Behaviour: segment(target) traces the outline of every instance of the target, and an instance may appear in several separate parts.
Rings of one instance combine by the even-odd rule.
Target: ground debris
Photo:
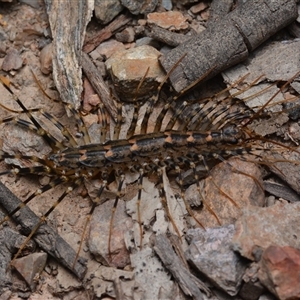
[[[234,298],[240,300],[272,299],[270,294],[265,294],[267,289],[276,294],[271,286],[262,287],[266,270],[259,281],[256,269],[261,262],[254,262],[246,269],[232,262],[233,271],[229,275],[235,275],[235,283],[227,282],[226,264],[215,258],[211,259],[216,265],[212,286],[203,276],[204,272],[191,269],[184,258],[184,251],[195,246],[195,241],[189,246],[186,237],[187,229],[195,227],[196,222],[188,212],[183,200],[193,200],[191,205],[196,218],[204,224],[208,236],[203,246],[207,248],[214,232],[229,228],[230,233],[225,246],[228,256],[240,262],[245,260],[230,248],[234,225],[237,236],[244,224],[249,229],[247,216],[254,214],[261,215],[263,211],[274,216],[263,221],[259,218],[255,223],[262,223],[265,227],[249,237],[244,237],[233,243],[242,253],[247,252],[247,245],[253,243],[255,255],[246,257],[259,260],[268,245],[256,244],[256,235],[264,233],[264,229],[277,230],[276,223],[286,222],[282,214],[289,213],[288,202],[280,212],[271,212],[277,207],[261,208],[265,203],[261,174],[258,160],[253,164],[247,156],[239,155],[243,160],[233,159],[227,160],[226,152],[223,158],[211,159],[207,157],[207,165],[197,160],[197,176],[204,179],[200,182],[200,191],[207,203],[203,202],[196,185],[190,186],[187,192],[182,191],[197,179],[192,168],[181,174],[183,178],[183,190],[179,188],[180,176],[172,168],[164,167],[162,177],[169,215],[160,199],[160,180],[155,170],[144,175],[142,186],[142,197],[138,203],[139,172],[126,174],[112,228],[111,254],[108,253],[108,245],[111,211],[117,192],[118,175],[111,174],[99,205],[93,212],[90,227],[83,235],[85,221],[101,186],[100,178],[89,179],[66,198],[47,219],[76,251],[82,241],[80,255],[88,260],[88,270],[83,280],[79,280],[54,259],[49,259],[46,269],[37,280],[37,293],[31,293],[23,280],[11,287],[10,273],[4,272],[12,254],[8,252],[3,267],[3,282],[6,286],[1,297],[10,297],[11,291],[20,290],[19,296],[55,299],[88,299],[109,297],[119,299],[189,299],[191,294],[196,299],[207,299],[207,294],[200,292],[206,288],[195,275],[205,282],[212,292],[210,300]],[[233,1],[221,1],[222,7],[217,8],[220,1],[156,1],[119,1],[109,0],[94,4],[106,5],[99,17],[101,24],[93,18],[87,28],[88,12],[67,22],[62,18],[63,25],[71,28],[74,20],[82,21],[82,31],[78,26],[72,34],[77,34],[76,42],[80,53],[86,28],[87,33],[83,48],[84,53],[76,58],[75,69],[65,76],[77,75],[82,80],[78,67],[82,66],[85,84],[85,109],[91,111],[87,116],[85,110],[79,112],[89,130],[92,143],[99,144],[103,118],[97,109],[103,105],[112,117],[108,119],[108,131],[113,131],[117,117],[117,108],[123,98],[134,99],[137,90],[134,84],[123,90],[121,84],[112,86],[110,75],[105,66],[107,59],[119,49],[127,49],[124,53],[137,52],[137,56],[143,53],[139,44],[150,43],[156,48],[156,52],[167,57],[171,54],[169,46],[176,46],[192,38],[206,27],[214,26],[215,19],[222,21],[228,11],[234,8]],[[74,134],[81,134],[72,119],[67,117],[62,104],[42,96],[29,69],[34,70],[44,90],[57,98],[51,75],[51,50],[49,24],[43,5],[35,9],[19,2],[18,6],[14,3],[1,5],[0,26],[0,66],[11,47],[17,50],[23,63],[20,69],[0,73],[11,80],[13,90],[29,109],[41,107],[55,117]],[[228,85],[246,73],[251,73],[237,88],[226,93],[226,97],[245,88],[255,78],[265,74],[249,93],[274,85],[266,100],[299,70],[299,40],[280,42],[269,42],[257,50],[241,65],[222,74]],[[270,163],[266,166],[285,181],[280,181],[286,188],[286,182],[299,192],[299,164],[287,163],[288,160],[300,162],[296,150],[288,158],[289,146],[299,143],[296,122],[293,130],[287,131],[291,116],[282,113],[279,118],[271,117],[267,126],[260,120],[253,120],[251,130],[267,138],[275,136],[290,145],[283,149],[282,157],[273,155],[273,151],[267,151]],[[34,132],[11,124],[5,124],[0,130],[0,143],[2,151],[24,155],[47,155],[46,149]],[[50,182],[49,175],[37,180],[38,174],[14,177],[10,174],[1,176],[1,180],[17,194],[20,199],[26,199],[30,192]],[[68,184],[54,187],[50,192],[39,196],[29,204],[37,215],[44,213],[46,207],[51,206]],[[146,131],[151,132],[164,105],[172,100],[173,90],[165,83]],[[198,99],[218,93],[225,85],[220,75],[201,88]],[[123,104],[122,138],[132,117],[134,104]],[[299,82],[295,80],[288,89],[281,91],[279,99],[286,100],[300,92]],[[137,101],[142,107],[137,118],[136,133],[141,127],[141,123],[149,102]],[[169,26],[161,23],[167,15],[181,16],[175,23],[176,32]],[[54,250],[60,256],[75,257],[75,252],[62,241],[63,253]],[[19,111],[20,107],[13,101],[8,102],[0,84],[2,98],[0,102]],[[142,74],[136,82],[140,82],[146,71],[144,59],[134,65]],[[60,240],[43,223],[47,247],[49,239]],[[154,10],[159,20],[152,23],[142,13]],[[218,37],[222,32],[223,22],[216,30],[218,44],[223,52],[228,50]],[[150,85],[150,91],[141,86],[140,92],[149,98],[158,87]],[[82,278],[86,268],[81,258],[75,273]],[[276,196],[289,201],[299,201],[290,194],[283,194],[282,189]],[[208,203],[224,226],[212,228],[219,225],[216,218],[206,211]],[[53,44],[60,48],[63,39],[55,33]],[[290,39],[285,31],[276,35],[275,40]],[[206,59],[218,58],[213,47],[206,55]],[[294,225],[286,225],[286,237],[294,233]],[[248,36],[240,36],[240,28],[234,29],[242,44]],[[270,241],[286,241],[285,235],[281,234]],[[242,98],[246,95],[241,94],[234,98],[243,108]],[[1,107],[1,120],[11,114]],[[180,68],[194,64],[193,60],[180,63]],[[174,110],[170,110],[162,128],[166,126]],[[72,52],[68,47],[65,54],[69,63]],[[27,120],[26,113],[12,113],[17,116]],[[275,0],[276,3],[291,4],[290,0]],[[79,175],[86,176],[84,168],[78,167]],[[247,53],[249,44],[241,48],[241,54]],[[87,91],[88,80],[96,91]],[[250,14],[243,19],[248,27],[250,23],[247,18],[254,17]],[[6,224],[0,234],[5,234],[10,230]],[[64,79],[58,76],[61,86],[66,87]],[[22,160],[22,166],[28,166],[31,161]],[[285,243],[291,247],[296,247],[290,239]],[[77,101],[82,98],[77,85]],[[214,17],[210,22],[206,23],[209,13]],[[218,148],[211,146],[210,151],[218,153]],[[283,166],[272,161],[284,160]],[[90,98],[97,92],[97,102]],[[141,223],[138,215],[138,204],[141,211]],[[256,102],[250,107],[260,106],[262,102]],[[16,165],[21,161],[4,161]],[[3,163],[1,171],[10,168]],[[126,6],[135,13],[140,15],[131,15]],[[182,46],[185,53],[192,49]],[[203,48],[209,48],[209,43],[203,43]],[[47,49],[47,59],[41,58]],[[110,3],[119,3],[117,9]],[[39,119],[40,111],[33,114]],[[157,80],[159,76],[155,74],[152,79]],[[146,34],[153,39],[144,39]],[[120,97],[114,95],[118,89]],[[211,4],[214,11],[208,11]],[[121,60],[116,63],[123,67]],[[241,218],[241,208],[245,209]],[[174,243],[174,233],[178,239]],[[68,87],[64,92],[71,93]],[[237,1],[237,7],[243,1]],[[40,68],[46,75],[40,74]],[[220,62],[216,60],[217,69]],[[141,227],[143,239],[141,244]],[[157,66],[157,55],[154,62]]]
[[[294,238],[298,236],[299,228],[299,219],[300,203],[287,204],[283,203],[279,203],[272,206],[260,208],[258,207],[249,207],[243,211],[243,215],[238,220],[236,224],[236,232],[233,238],[233,249],[248,259],[257,261],[260,260],[263,251],[271,245],[276,244],[279,246],[289,246],[297,248],[300,248],[299,239]]]
[[[300,297],[300,288],[299,284],[300,272],[300,250],[289,246],[281,247],[276,245],[272,245],[265,249],[262,255],[262,258],[260,262],[260,269],[258,273],[258,277],[263,285],[267,286],[267,288],[281,300],[296,299]]]
[[[227,292],[229,295],[234,296],[239,292],[242,282],[242,278],[248,265],[247,261],[243,259],[231,249],[231,241],[235,232],[233,224],[221,227],[209,228],[206,231],[200,228],[196,229],[192,229],[187,232],[188,236],[191,240],[189,247],[185,254],[186,259],[202,274],[212,282],[216,286]]]

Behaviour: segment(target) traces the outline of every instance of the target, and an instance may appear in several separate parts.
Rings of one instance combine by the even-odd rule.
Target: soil
[[[157,173],[143,179],[144,196],[140,204],[145,228],[145,247],[142,252],[137,251],[139,242],[136,207],[138,184],[138,174],[127,174],[122,192],[123,198],[117,209],[112,237],[112,250],[118,252],[110,262],[106,252],[101,256],[96,248],[102,243],[107,250],[111,209],[117,192],[117,184],[113,179],[103,198],[110,199],[96,209],[89,230],[84,232],[87,217],[91,209],[93,199],[99,188],[99,180],[90,180],[65,197],[47,219],[47,224],[54,228],[76,251],[83,240],[80,256],[87,259],[87,274],[83,280],[79,280],[56,260],[49,256],[45,268],[38,276],[34,289],[30,289],[18,273],[12,269],[13,276],[10,284],[2,290],[4,299],[113,299],[120,294],[118,299],[151,299],[151,291],[162,295],[161,299],[171,297],[161,288],[174,283],[172,299],[189,299],[179,288],[150,247],[153,233],[166,232],[183,235],[190,227],[196,226],[195,221],[189,217],[184,204],[179,198],[180,190],[176,182],[176,176],[171,174],[165,178],[165,188],[168,199],[178,199],[169,209],[171,217],[179,227],[175,230],[171,220],[166,218],[159,198],[157,186],[158,178]],[[59,95],[55,88],[52,73],[45,75],[40,70],[46,65],[40,62],[41,51],[51,40],[48,18],[44,4],[32,1],[30,6],[23,1],[10,3],[0,2],[0,66],[11,48],[16,49],[18,54],[14,56],[8,71],[1,70],[1,74],[10,77],[12,91],[28,109],[40,108],[54,116],[71,132],[76,136],[76,121],[67,115],[64,105],[59,100]],[[242,203],[240,192],[244,186],[250,189],[247,193],[256,199],[244,201],[264,201],[265,197],[257,183],[262,181],[261,169],[252,164],[241,167],[248,175],[241,179],[242,183],[234,179],[222,185],[227,178],[236,175],[237,171],[244,162],[229,162],[218,171],[218,165],[210,174],[215,180],[213,185],[210,180],[199,183],[209,198],[210,190],[212,197],[207,201],[213,203],[218,214],[223,206],[231,206],[226,213],[222,225],[233,223],[240,215],[235,202]],[[31,155],[42,157],[52,150],[46,142],[34,132],[14,125],[10,122],[1,126],[0,138],[1,149],[11,154]],[[1,176],[1,181],[16,195],[23,201],[34,191],[49,183],[49,177],[32,174],[16,177],[9,174]],[[288,145],[298,145],[298,137],[292,137],[291,129],[298,124],[287,119],[280,123],[263,125],[264,132],[258,134],[275,137],[279,141],[286,139]],[[27,205],[40,217],[48,210],[66,189],[65,185],[60,185],[39,196]],[[11,95],[0,84],[1,101],[0,120],[12,115],[26,119],[24,115],[10,110],[21,111]],[[198,1],[205,7],[197,17],[190,17],[189,22],[195,26],[204,26],[208,17],[207,2]],[[130,15],[131,20],[126,26],[140,31],[147,17]],[[59,130],[37,112],[33,114],[45,123],[45,127],[60,140],[63,138]],[[86,127],[97,127],[99,122],[98,115],[92,112],[83,117]],[[25,167],[31,166],[27,159],[1,162],[1,171],[7,170],[9,164]],[[93,18],[87,29],[87,38],[91,37],[104,27]],[[204,219],[211,219],[204,222],[206,228],[218,226],[216,219],[208,212],[203,217],[196,207],[195,214]],[[204,84],[203,94],[209,93],[213,85],[224,87],[223,77],[219,76],[212,82]],[[213,191],[215,183],[230,194],[233,202],[227,199],[216,200],[219,189]],[[190,12],[189,8],[197,9],[192,5],[184,6],[178,4],[177,7],[186,17]],[[290,37],[288,31],[282,31],[276,35],[273,41],[279,41]],[[297,168],[284,171],[283,179],[289,180],[285,174],[291,173],[290,177],[296,176]],[[136,35],[134,40],[129,43],[122,43],[130,49],[141,38]],[[31,73],[33,72],[42,88],[50,97],[46,97]],[[229,77],[236,77],[229,72],[222,75],[231,84]],[[149,273],[145,276],[136,274],[145,272],[146,262]],[[182,249],[187,249],[187,242],[183,239]],[[234,215],[234,220],[227,221],[228,215]],[[115,267],[103,266],[107,261]],[[83,98],[89,93],[85,86]],[[21,57],[21,67],[15,66]],[[185,33],[186,28],[180,28],[180,33]],[[124,233],[124,227],[129,228],[128,233]],[[169,88],[165,88],[164,93],[169,93]],[[259,127],[261,123],[255,122],[255,126]],[[263,170],[271,177],[269,170]],[[299,187],[293,187],[299,194]],[[254,182],[255,189],[248,181]],[[103,62],[95,61],[103,67]],[[110,77],[106,76],[106,80],[110,83]],[[235,296],[230,299],[242,299]],[[290,91],[285,91],[286,98]],[[129,254],[128,249],[135,249]],[[271,82],[282,79],[278,77]],[[14,229],[15,224],[9,222]],[[111,39],[116,39],[114,34]],[[134,275],[138,278],[135,282]]]

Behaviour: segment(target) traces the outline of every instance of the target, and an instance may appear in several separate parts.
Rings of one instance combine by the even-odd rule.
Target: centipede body
[[[34,174],[45,174],[48,181],[43,187],[48,186],[49,190],[56,193],[53,197],[54,203],[58,198],[63,203],[67,203],[68,187],[77,190],[83,186],[84,182],[88,184],[95,179],[98,183],[98,188],[94,200],[99,203],[104,203],[99,208],[104,211],[104,205],[108,207],[105,212],[108,217],[107,228],[111,222],[110,213],[116,199],[122,198],[125,186],[122,177],[129,178],[129,173],[133,173],[137,184],[136,191],[137,195],[132,202],[143,202],[144,198],[149,202],[154,198],[163,199],[162,204],[164,211],[163,215],[156,213],[157,223],[160,218],[172,220],[169,230],[181,236],[185,226],[182,222],[182,218],[172,219],[172,211],[168,206],[166,198],[184,196],[183,189],[177,186],[177,195],[169,193],[170,189],[164,169],[175,173],[180,181],[184,170],[193,170],[193,176],[198,184],[198,178],[193,169],[198,165],[204,165],[212,160],[221,161],[233,156],[244,156],[252,154],[258,158],[263,149],[261,141],[252,139],[251,132],[243,124],[256,114],[244,108],[232,111],[228,110],[235,104],[229,97],[228,103],[222,103],[217,100],[217,105],[211,105],[209,101],[194,105],[191,111],[187,111],[182,120],[178,119],[172,119],[172,114],[160,125],[161,129],[154,132],[139,133],[138,130],[130,136],[126,136],[126,130],[123,138],[111,139],[102,143],[83,140],[82,135],[78,138],[81,142],[77,144],[77,139],[73,134],[71,129],[67,134],[65,126],[60,127],[53,115],[41,110],[31,112],[23,101],[17,100],[19,108],[13,107],[21,113],[8,120],[5,126],[20,127],[26,127],[21,132],[29,131],[32,136],[43,135],[39,140],[47,143],[49,152],[36,159],[36,154],[30,154],[25,152],[20,155],[1,153],[3,159],[23,158],[22,168],[13,167],[11,173],[19,173],[30,176]],[[118,224],[119,213],[124,211],[125,207],[122,201],[118,201],[117,212],[113,217],[111,239],[115,233],[114,227],[130,228],[135,225],[127,223]],[[153,221],[143,219],[143,229],[138,229],[139,234],[133,237],[137,240],[129,247],[141,247],[140,237],[147,234],[147,227],[152,225]],[[105,203],[108,184],[102,182],[110,182],[112,173],[115,184],[115,192],[111,195],[112,201]],[[173,116],[180,115],[189,105],[179,101],[177,108],[167,107],[166,112],[174,111]],[[181,212],[182,216],[188,215],[190,211],[181,200],[176,199],[175,206],[181,206]],[[83,205],[86,216],[90,210],[89,200],[85,199],[83,203],[81,198],[74,206]],[[206,207],[207,217],[218,221],[219,216],[214,216],[214,207]],[[156,177],[157,185],[149,183],[147,177],[153,173]],[[224,202],[235,207],[234,199],[231,204],[229,199],[235,197],[228,195]],[[58,129],[59,138],[49,130],[49,126]],[[133,213],[136,226],[141,221],[137,213]],[[104,257],[97,259],[114,264],[114,261]],[[111,245],[110,251],[114,253],[113,242],[109,240],[104,243]],[[234,168],[234,163],[224,163],[229,169]],[[161,105],[157,114],[159,117],[165,106]],[[256,175],[251,175],[246,178],[252,182]],[[42,126],[34,124],[35,120],[41,121]],[[145,208],[144,204],[139,203],[139,209]],[[85,223],[80,216],[76,221]],[[157,192],[149,192],[148,186]],[[259,184],[255,183],[257,189],[261,191]],[[39,186],[35,185],[33,190],[38,190]],[[29,199],[30,195],[26,194],[24,198]],[[36,194],[39,199],[45,196]],[[84,127],[79,127],[78,131],[82,131]],[[217,193],[221,193],[222,189],[217,189]],[[74,192],[70,190],[71,199]],[[29,119],[23,118],[27,114]],[[21,176],[19,182],[24,181]],[[100,223],[105,220],[96,220]],[[61,196],[66,193],[66,198]],[[29,169],[22,171],[24,167]],[[199,223],[203,225],[200,218]],[[83,137],[87,138],[84,132]],[[44,215],[45,210],[42,205]]]

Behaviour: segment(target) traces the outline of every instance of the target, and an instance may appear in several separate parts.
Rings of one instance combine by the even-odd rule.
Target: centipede
[[[134,243],[135,249],[140,250],[144,245],[144,237],[148,224],[143,224],[143,211],[141,203],[146,192],[144,187],[145,181],[154,174],[156,178],[155,188],[166,217],[170,224],[169,229],[181,239],[185,239],[173,216],[167,201],[166,177],[169,173],[175,176],[183,209],[193,220],[193,225],[205,228],[203,221],[196,216],[185,197],[184,173],[190,171],[202,206],[219,225],[223,224],[218,215],[206,200],[199,183],[200,179],[197,168],[203,165],[207,177],[210,173],[210,163],[224,163],[236,172],[245,176],[254,181],[258,188],[263,190],[262,182],[253,176],[235,168],[228,159],[234,157],[260,165],[270,165],[281,160],[268,158],[270,153],[285,151],[299,153],[296,147],[284,144],[279,141],[270,140],[255,133],[249,126],[255,119],[272,117],[272,113],[266,111],[267,107],[276,105],[272,101],[276,94],[255,111],[242,104],[238,98],[239,94],[249,89],[259,81],[261,77],[254,79],[251,84],[234,93],[228,95],[228,91],[242,84],[245,77],[242,77],[228,87],[212,97],[190,102],[183,100],[184,95],[198,84],[202,78],[175,96],[168,97],[162,104],[160,100],[160,91],[165,85],[172,70],[165,77],[154,96],[146,101],[118,105],[118,119],[107,121],[108,115],[103,104],[98,107],[97,112],[101,116],[99,142],[94,142],[81,114],[69,104],[64,105],[74,118],[77,128],[75,133],[52,114],[41,108],[28,108],[13,89],[9,83],[3,81],[3,85],[12,98],[14,109],[1,103],[2,110],[13,114],[0,120],[4,127],[19,127],[40,138],[48,147],[48,152],[42,156],[10,153],[3,148],[0,153],[0,159],[7,162],[11,167],[1,172],[0,176],[12,176],[17,179],[36,175],[48,178],[47,183],[26,194],[22,203],[3,218],[1,224],[13,217],[24,205],[28,205],[45,194],[57,189],[63,190],[51,206],[42,213],[39,220],[14,256],[13,260],[20,256],[25,246],[34,236],[38,229],[58,206],[63,205],[65,198],[79,190],[84,185],[94,181],[98,182],[97,193],[86,210],[86,219],[79,247],[81,249],[88,226],[96,208],[107,202],[107,197],[103,195],[110,190],[109,186],[114,183],[115,195],[111,201],[111,211],[108,226],[107,255],[104,259],[107,264],[114,265],[114,229],[118,204],[122,201],[127,177],[134,175],[136,184],[136,224],[138,228]],[[219,193],[225,195],[228,201],[224,205],[238,206],[234,198],[216,184]],[[132,115],[129,125],[123,130],[123,111],[130,108]],[[298,73],[282,85],[277,93],[284,91],[300,75]],[[150,126],[150,121],[154,111],[156,112],[155,123]],[[296,95],[286,101],[293,102],[300,98]],[[299,161],[286,159],[287,163],[299,164]],[[149,127],[153,128],[152,132],[147,131]],[[53,127],[58,133],[52,133]],[[210,179],[214,184],[214,180],[210,175]],[[114,123],[113,130],[109,127]],[[143,106],[144,113],[140,114]]]

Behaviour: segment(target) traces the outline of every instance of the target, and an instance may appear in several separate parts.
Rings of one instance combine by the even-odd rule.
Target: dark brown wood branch
[[[110,92],[108,87],[104,81],[101,75],[94,64],[91,60],[88,54],[87,54],[83,52],[82,59],[82,67],[83,71],[87,77],[93,87],[103,102],[106,108],[113,119],[116,120],[117,118],[117,108],[110,95]]]
[[[171,46],[175,47],[192,38],[192,36],[189,36],[182,34],[170,31],[166,29],[160,27],[156,25],[149,25],[145,29],[145,35],[149,37],[164,43]]]
[[[191,273],[189,270],[176,254],[173,249],[171,244],[166,235],[162,234],[156,236],[154,240],[154,244],[155,244],[153,248],[162,261],[164,265],[172,274],[185,294],[194,298],[192,299],[203,300],[203,295],[200,289],[204,291],[209,296],[210,292],[206,286],[197,278],[193,275]]]
[[[40,248],[56,259],[73,273],[80,279],[83,279],[87,270],[86,264],[86,260],[80,257],[78,259],[74,265],[74,262],[76,257],[76,253],[68,243],[53,229],[46,224],[42,224],[37,231],[33,238]],[[21,225],[23,232],[28,235],[39,221],[39,217],[27,206],[26,206],[19,210],[20,211],[11,217],[16,222]],[[7,188],[0,181],[0,204],[7,210],[8,214],[21,204],[21,201]]]
[[[207,78],[212,77],[221,71],[246,59],[251,51],[258,47],[262,43],[279,30],[289,24],[297,18],[297,7],[294,0],[252,0],[238,7],[224,18],[212,24],[203,32],[169,52],[159,60],[167,73],[178,61],[182,56],[187,55],[171,75],[170,79],[174,89],[178,92],[182,90],[201,77],[207,72],[213,68],[214,69]]]
[[[120,15],[113,21],[111,23],[101,30],[100,30],[98,34],[87,41],[85,43],[83,49],[84,52],[88,53],[92,51],[99,45],[104,41],[108,39],[118,30],[128,23],[131,19],[131,18],[125,15]]]

